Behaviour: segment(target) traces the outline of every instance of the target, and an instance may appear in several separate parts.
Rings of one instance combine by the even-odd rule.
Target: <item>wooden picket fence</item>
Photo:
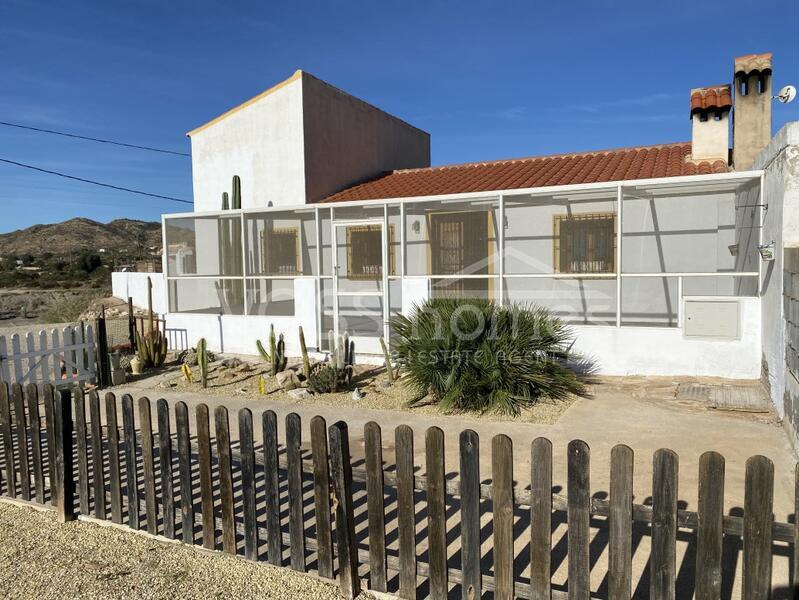
[[[66,385],[78,383],[94,382],[96,378],[96,368],[95,361],[96,345],[93,326],[80,323],[73,326],[67,326],[61,329],[43,330],[37,333],[30,331],[23,336],[15,334],[9,337],[0,334],[0,381],[24,385],[28,383]]]
[[[482,483],[479,436],[469,429],[460,433],[460,479],[447,478],[444,463],[444,432],[433,426],[425,434],[425,476],[415,475],[413,431],[403,424],[394,430],[395,465],[384,465],[382,431],[375,422],[364,426],[364,466],[352,467],[347,423],[338,422],[329,427],[321,417],[311,419],[310,458],[303,458],[300,416],[286,416],[284,453],[280,452],[276,413],[267,410],[259,416],[263,445],[256,447],[253,414],[247,407],[238,411],[238,445],[231,438],[228,410],[222,405],[213,410],[214,438],[211,434],[211,413],[204,403],[194,408],[195,431],[191,431],[188,405],[157,400],[155,414],[148,398],[121,397],[122,426],[120,431],[116,396],[55,389],[0,385],[0,429],[3,457],[0,486],[3,496],[55,506],[62,521],[85,515],[176,539],[284,567],[287,547],[290,567],[301,572],[313,567],[322,578],[337,578],[343,595],[351,598],[359,593],[363,576],[373,590],[395,592],[404,598],[416,598],[421,587],[429,597],[567,599],[590,599],[591,527],[607,527],[609,553],[607,598],[629,600],[632,593],[632,541],[635,524],[650,526],[650,598],[675,599],[677,534],[688,530],[696,542],[695,597],[701,600],[722,598],[724,538],[742,539],[742,598],[756,600],[770,598],[772,558],[777,544],[787,544],[793,553],[793,584],[797,584],[796,525],[774,521],[772,510],[774,467],[769,459],[756,455],[746,462],[744,516],[724,515],[724,457],[711,451],[700,457],[698,512],[677,509],[678,456],[669,449],[654,453],[652,506],[633,503],[633,450],[621,444],[612,449],[609,499],[591,498],[589,449],[580,439],[568,444],[568,484],[566,497],[552,492],[552,445],[545,437],[532,440],[530,479],[514,473],[511,439],[499,434],[491,440],[491,484]],[[568,585],[556,587],[551,582],[553,515],[566,512]],[[447,524],[454,507],[459,518],[458,552],[450,553]],[[529,561],[516,566],[514,545],[521,534],[529,544]],[[514,514],[527,511],[531,524],[520,534],[514,531]],[[489,535],[493,548],[491,564],[486,565],[480,545]],[[417,530],[419,505],[426,511],[426,529]],[[490,533],[483,532],[490,511]],[[387,497],[397,504],[387,512]]]

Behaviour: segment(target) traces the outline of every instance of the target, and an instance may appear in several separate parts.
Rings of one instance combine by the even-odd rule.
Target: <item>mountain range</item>
[[[160,223],[126,219],[117,219],[106,224],[80,217],[53,224],[40,224],[0,235],[0,256],[21,255],[29,254],[35,256],[50,253],[57,255],[63,255],[82,250],[104,251],[127,254],[133,256],[143,256],[150,253],[151,249],[160,250],[162,243]]]

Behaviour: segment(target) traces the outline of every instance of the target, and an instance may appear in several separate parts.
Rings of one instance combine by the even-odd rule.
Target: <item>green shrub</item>
[[[410,405],[416,404],[429,394],[433,395],[442,410],[464,410],[489,411],[516,415],[542,398],[563,399],[572,394],[582,395],[586,392],[580,376],[590,371],[590,367],[571,351],[572,331],[543,307],[517,305],[500,307],[489,301],[438,299],[416,306],[409,317],[398,315],[392,319],[391,326],[396,337],[395,347],[404,375],[403,381],[413,396]]]

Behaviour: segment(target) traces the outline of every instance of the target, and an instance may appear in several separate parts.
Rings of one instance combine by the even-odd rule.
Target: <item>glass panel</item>
[[[316,247],[317,241],[314,211],[280,211],[263,213],[247,214],[245,218],[245,227],[247,246],[247,275],[272,275],[276,276],[299,275],[315,275],[317,271],[316,258]]]
[[[383,288],[383,227],[379,224],[370,224],[366,225],[336,225],[336,240],[339,292],[348,293],[381,292]],[[392,253],[388,259],[390,274],[395,272],[396,258]]]
[[[319,212],[322,243],[322,275],[329,276],[333,275],[332,258],[331,231],[330,213],[330,209],[321,209],[320,207]]]
[[[340,333],[348,332],[352,336],[378,337],[383,336],[383,298],[379,296],[341,296],[339,300],[339,311],[340,319],[339,323]]]
[[[254,280],[247,280],[246,284],[248,308],[248,314],[255,315],[294,316],[295,312],[294,293],[294,279],[256,279]]]
[[[407,275],[495,274],[498,268],[498,233],[497,226],[499,209],[497,200],[489,199],[460,202],[430,202],[406,204],[406,229]]]
[[[328,332],[334,329],[334,285],[332,280],[320,280],[321,304],[322,313],[321,318],[321,351],[329,351],[328,342]]]
[[[168,259],[167,264],[169,276],[189,276],[193,275],[212,276],[218,275],[229,276],[242,276],[241,216],[237,215],[231,216],[195,217],[165,219],[165,229]]]
[[[244,297],[243,281],[234,279],[209,279],[184,278],[168,280],[169,292],[169,312],[221,314],[243,315]]]
[[[615,271],[616,205],[616,190],[577,194],[568,194],[532,197],[528,195],[506,196],[505,201],[505,272],[513,274],[536,273],[611,273]]]
[[[384,215],[384,204],[375,202],[369,202],[359,206],[351,206],[347,207],[333,206],[335,220],[340,221],[368,219],[383,219]]]
[[[532,304],[546,308],[565,321],[572,324],[593,324],[608,325],[615,324],[616,314],[616,279],[603,279],[521,278],[507,278],[505,282],[505,294],[506,304]]]
[[[736,259],[729,247],[736,243],[736,222],[735,197],[733,193],[680,193],[676,191],[655,191],[649,193],[639,192],[646,198],[633,198],[625,197],[623,211],[623,243],[622,247],[623,273],[708,272],[730,271],[736,269]],[[750,229],[746,232],[754,232],[756,239],[758,231]]]
[[[683,296],[757,296],[757,277],[683,277]]]
[[[625,277],[622,281],[622,317],[621,321],[623,326],[677,327],[679,306],[678,291],[678,279],[674,277]]]
[[[758,271],[761,259],[757,247],[760,235],[760,220],[762,211],[759,179],[741,188],[735,195],[735,225],[734,238],[727,250],[734,255],[734,271],[754,272]],[[755,290],[751,294],[756,294],[756,279],[750,279],[749,283],[754,285]],[[750,289],[751,285],[745,284],[746,290]]]
[[[431,298],[447,298],[492,300],[496,299],[494,291],[498,281],[497,279],[472,278],[430,278],[430,290]]]

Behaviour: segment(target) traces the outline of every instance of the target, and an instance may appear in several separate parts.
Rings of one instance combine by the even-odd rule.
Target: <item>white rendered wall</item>
[[[310,203],[319,201],[340,190],[386,171],[430,166],[430,135],[392,115],[387,113],[308,74],[303,72],[303,122],[304,128],[306,201]]]
[[[268,341],[270,323],[274,325],[277,334],[283,333],[285,337],[286,349],[289,354],[295,356],[300,354],[298,327],[302,325],[308,349],[318,347],[315,282],[311,279],[295,279],[294,283],[295,287],[295,316],[254,316],[171,313],[167,315],[167,330],[171,350],[195,346],[198,339],[204,337],[210,350],[221,352],[257,355],[256,341],[260,340],[266,345]]]
[[[763,202],[769,204],[763,219],[763,243],[775,242],[774,260],[764,263],[761,281],[762,293],[763,347],[762,361],[772,401],[779,415],[783,417],[786,388],[786,379],[793,376],[786,373],[785,358],[785,323],[783,311],[783,248],[799,246],[799,122],[793,122],[785,125],[756,159],[753,169],[765,169]],[[791,382],[793,390],[798,387]]]
[[[430,166],[430,138],[429,134],[302,71],[297,71],[292,77],[190,133],[195,211],[220,211],[222,192],[231,193],[233,175],[241,177],[243,208],[296,205],[318,201],[355,183],[395,169]]]
[[[162,273],[112,272],[112,296],[127,301],[128,297],[132,297],[134,306],[146,308],[148,299],[147,290],[147,278],[150,277],[153,287],[152,293],[153,311],[161,315],[165,314],[168,310],[167,305],[166,280]]]
[[[305,204],[305,176],[301,77],[295,76],[279,89],[275,89],[254,102],[232,112],[223,119],[191,134],[192,160],[192,175],[195,211],[220,211],[222,192],[231,193],[233,175],[239,175],[242,183],[242,208],[265,206],[271,201],[274,206]]]
[[[761,335],[760,310],[760,298],[741,298],[741,335],[739,340],[699,339],[685,338],[681,328],[637,327],[573,326],[576,337],[575,350],[593,359],[600,375],[694,376],[707,376],[740,379],[758,379],[760,372]]]

